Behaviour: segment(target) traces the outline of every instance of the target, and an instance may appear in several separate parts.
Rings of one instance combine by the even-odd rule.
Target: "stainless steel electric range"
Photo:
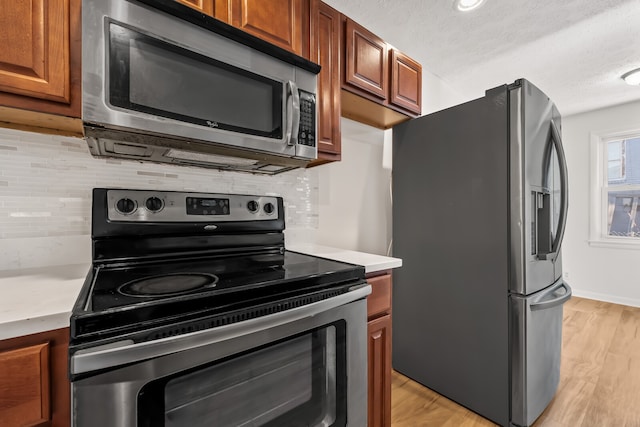
[[[70,324],[69,372],[72,383],[72,426],[86,426],[359,426],[366,425],[367,397],[366,297],[372,290],[363,278],[365,268],[284,250],[284,231],[285,226],[283,201],[280,197],[114,189],[93,190],[92,223],[93,264],[73,309]]]

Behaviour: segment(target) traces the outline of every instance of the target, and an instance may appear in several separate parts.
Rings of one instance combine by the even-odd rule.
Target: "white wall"
[[[390,235],[390,200],[389,196],[390,170],[382,168],[384,131],[343,118],[341,122],[342,138],[342,161],[318,167],[319,211],[318,243],[325,245],[385,255]]]
[[[466,102],[473,99],[466,94],[461,93],[434,74],[423,68],[422,95],[422,114],[424,115]]]
[[[567,282],[572,286],[575,295],[601,300],[636,306],[640,306],[640,250],[597,247],[589,245],[590,191],[590,132],[605,133],[640,127],[640,101],[563,118],[563,138],[569,173],[569,208],[566,232],[563,245],[563,268]]]
[[[384,131],[343,118],[341,122],[342,140],[342,161],[317,167],[319,194],[319,220],[317,243],[326,245],[384,255],[387,253],[392,234],[391,225],[391,201],[390,190],[391,170],[390,145],[392,138],[392,130]],[[427,70],[423,70],[423,114],[440,110],[468,100]],[[387,153],[382,155],[386,147]]]

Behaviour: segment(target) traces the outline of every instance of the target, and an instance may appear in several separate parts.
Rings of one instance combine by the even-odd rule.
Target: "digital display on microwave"
[[[229,215],[229,199],[225,198],[200,198],[188,197],[186,200],[186,209],[187,215]]]

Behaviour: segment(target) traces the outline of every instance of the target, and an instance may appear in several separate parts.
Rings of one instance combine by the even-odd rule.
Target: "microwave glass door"
[[[160,40],[111,22],[109,26],[108,81],[109,102],[114,106],[213,128],[276,139],[281,139],[283,135],[283,103],[284,83],[267,78],[216,60],[176,45]]]
[[[346,425],[346,322],[339,321],[242,354],[153,381],[145,385],[138,395],[138,426],[180,426],[202,427],[214,425],[227,426],[260,426],[271,427],[294,426],[327,426],[342,427]]]

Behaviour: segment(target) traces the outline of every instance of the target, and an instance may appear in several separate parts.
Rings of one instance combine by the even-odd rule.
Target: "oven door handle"
[[[236,323],[166,338],[138,343],[133,343],[129,340],[89,349],[78,350],[70,357],[70,375],[76,375],[143,361],[228,340],[272,328],[316,315],[363,298],[372,293],[370,284],[362,283],[352,287],[349,292],[325,300],[280,312]]]

